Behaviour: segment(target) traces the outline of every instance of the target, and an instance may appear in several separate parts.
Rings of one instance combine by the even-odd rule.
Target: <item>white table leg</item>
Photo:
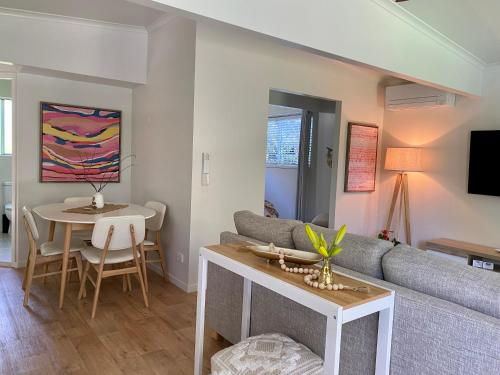
[[[199,259],[198,276],[197,312],[195,346],[195,354],[194,375],[202,375],[203,363],[204,336],[205,314],[205,306],[207,282],[207,260],[204,256],[200,255]]]
[[[394,309],[394,293],[392,295],[389,306],[385,309],[379,312],[378,334],[377,343],[376,366],[375,375],[388,375],[390,371],[391,344],[392,340],[393,313]]]
[[[251,305],[252,284],[251,280],[244,278],[243,293],[242,313],[241,332],[241,340],[248,338],[250,333],[250,327]]]
[[[342,310],[340,307],[336,313],[327,316],[326,339],[325,343],[324,366],[324,375],[339,375],[340,353],[340,348],[342,328]]]

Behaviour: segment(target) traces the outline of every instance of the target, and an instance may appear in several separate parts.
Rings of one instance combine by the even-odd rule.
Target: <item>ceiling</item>
[[[407,0],[398,4],[429,25],[488,64],[500,63],[500,24],[499,20],[500,10],[500,0]]]
[[[43,13],[73,17],[128,25],[143,26],[147,26],[153,23],[162,16],[164,12],[122,0],[0,0],[0,7],[10,8]]]

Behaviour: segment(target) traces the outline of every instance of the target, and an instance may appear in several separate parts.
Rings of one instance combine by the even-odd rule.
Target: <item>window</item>
[[[269,166],[274,166],[297,167],[299,159],[300,137],[302,116],[299,113],[294,115],[280,116],[268,118],[266,164]]]
[[[12,154],[12,99],[0,98],[0,154],[3,155],[8,154]]]

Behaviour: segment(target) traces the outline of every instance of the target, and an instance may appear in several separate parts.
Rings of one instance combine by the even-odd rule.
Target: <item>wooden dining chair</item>
[[[23,206],[23,220],[27,233],[29,245],[29,254],[24,276],[22,287],[25,291],[24,300],[23,304],[27,307],[33,279],[40,278],[44,278],[52,275],[61,274],[61,270],[49,272],[46,266],[50,263],[62,261],[63,248],[63,244],[53,241],[42,243],[38,248],[39,232],[35,220],[31,211],[28,207]],[[80,252],[86,245],[82,242],[76,239],[71,241],[70,248],[70,260],[76,260],[76,268],[70,268],[67,272],[77,271],[80,278],[82,274],[82,264]],[[44,272],[35,275],[35,267],[38,265],[44,265]]]
[[[143,246],[143,242],[145,237],[145,220],[143,216],[137,215],[129,216],[99,218],[95,224],[92,236],[92,247],[87,247],[81,251],[82,257],[86,260],[79,293],[78,298],[81,299],[84,294],[87,277],[95,289],[91,317],[95,317],[102,279],[120,275],[123,277],[133,274],[137,274],[142,291],[145,305],[149,308],[149,304],[139,259],[141,255],[139,248]],[[96,279],[90,278],[89,271],[91,267],[96,271]]]
[[[164,261],[164,256],[161,241],[161,230],[163,225],[167,207],[165,204],[153,201],[148,201],[145,205],[145,207],[150,208],[156,211],[156,216],[146,220],[146,237],[143,248],[144,252],[142,255],[144,261],[142,263],[146,289],[148,292],[147,263],[160,263],[161,268],[165,282],[167,279]],[[158,258],[148,258],[148,253],[153,251],[158,252]],[[151,233],[154,238],[153,240],[148,240],[147,237]]]

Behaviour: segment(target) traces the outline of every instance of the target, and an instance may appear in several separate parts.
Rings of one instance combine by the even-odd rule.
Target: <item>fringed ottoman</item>
[[[285,335],[274,333],[251,337],[216,353],[211,359],[211,363],[212,375],[323,375],[323,360],[302,344],[297,343]]]

